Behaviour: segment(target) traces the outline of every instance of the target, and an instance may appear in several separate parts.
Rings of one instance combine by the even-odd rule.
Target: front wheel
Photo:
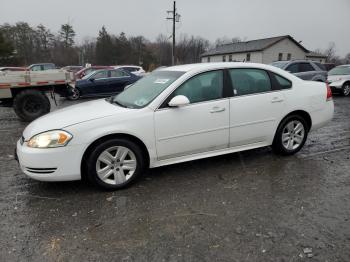
[[[345,83],[342,88],[342,95],[345,96],[349,96],[350,94],[350,83]]]
[[[306,122],[302,117],[296,115],[294,116],[290,116],[283,120],[277,130],[273,143],[272,147],[274,150],[276,152],[283,155],[291,155],[296,153],[301,150],[305,143],[307,138],[309,128]]]
[[[137,177],[141,174],[144,169],[145,165],[144,157],[142,151],[138,145],[129,140],[116,138],[104,142],[100,144],[93,150],[88,159],[87,166],[88,167],[87,171],[88,178],[92,183],[105,189],[113,190],[127,187],[134,182]]]
[[[70,92],[70,96],[69,94],[68,99],[74,101],[79,99],[80,97],[80,93],[79,89],[75,88],[71,88]]]

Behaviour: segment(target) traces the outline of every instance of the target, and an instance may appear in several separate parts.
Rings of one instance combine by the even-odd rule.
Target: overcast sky
[[[177,0],[178,11],[181,15],[181,21],[177,26],[179,34],[184,33],[201,36],[211,41],[219,37],[240,37],[248,40],[289,34],[310,50],[327,48],[329,42],[336,42],[337,54],[343,56],[350,51],[350,0]],[[171,23],[165,19],[167,10],[171,9],[173,1],[167,0],[99,0],[95,1],[83,0],[0,0],[0,23],[25,21],[36,27],[40,22],[52,30],[57,31],[62,23],[71,22],[76,32],[78,41],[88,36],[95,37],[103,24],[110,33],[118,34],[123,31],[128,35],[142,35],[153,41],[159,33],[171,35]]]

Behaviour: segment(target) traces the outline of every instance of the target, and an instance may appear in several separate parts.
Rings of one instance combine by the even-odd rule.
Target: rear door
[[[280,118],[284,112],[285,102],[285,98],[282,90],[275,90],[273,82],[270,78],[270,73],[264,70],[251,68],[244,68],[240,69],[230,69],[229,73],[234,95],[230,100],[230,147],[247,146],[256,144],[265,145],[270,144]]]

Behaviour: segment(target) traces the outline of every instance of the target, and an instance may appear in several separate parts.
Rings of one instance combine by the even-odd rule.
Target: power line
[[[175,24],[180,21],[180,14],[177,13],[176,5],[176,1],[174,1],[173,4],[173,10],[169,10],[167,11],[168,17],[170,14],[170,17],[165,18],[168,20],[172,20],[173,24],[172,40],[172,65],[176,64],[175,63],[175,36],[176,32]]]

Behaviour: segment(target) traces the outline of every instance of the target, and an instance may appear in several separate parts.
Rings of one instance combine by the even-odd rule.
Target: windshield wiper
[[[111,103],[117,104],[119,106],[125,108],[127,108],[127,106],[117,101],[111,99]]]

